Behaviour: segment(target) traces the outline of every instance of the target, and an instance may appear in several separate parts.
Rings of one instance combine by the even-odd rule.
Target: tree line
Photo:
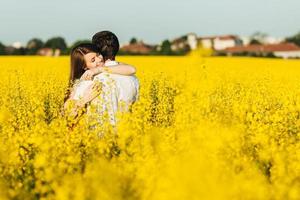
[[[0,42],[0,55],[37,55],[39,50],[45,48],[49,48],[53,50],[60,49],[60,55],[69,55],[72,48],[76,45],[83,42],[92,42],[89,40],[81,40],[77,41],[70,46],[68,46],[64,38],[60,37],[54,37],[49,39],[45,42],[38,38],[34,38],[28,41],[25,47],[15,48],[11,46],[6,46]],[[155,45],[146,55],[184,55],[188,53],[191,49],[187,45],[180,49],[172,50],[171,45],[172,47],[172,42],[168,40],[164,40],[160,45]],[[285,39],[286,42],[290,42],[294,43],[300,47],[300,32]],[[264,35],[257,33],[251,40],[250,44],[260,44],[260,40],[256,38],[264,37]],[[120,55],[140,55],[140,53],[133,53],[124,51],[120,50]],[[138,42],[136,38],[132,38],[130,41],[130,44],[134,44]]]
[[[2,43],[0,41],[0,55],[37,55],[39,51],[40,50],[44,48],[49,48],[53,50],[59,49],[60,51],[60,55],[69,55],[72,48],[80,43],[85,42],[91,42],[91,40],[79,40],[74,43],[70,46],[68,46],[64,38],[60,37],[54,37],[49,39],[45,42],[42,40],[38,38],[34,38],[28,41],[25,47],[16,48],[12,46],[6,46]],[[179,51],[173,51],[171,48],[171,42],[168,40],[164,40],[161,45],[157,49],[158,45],[155,46],[151,51],[146,54],[149,55],[182,55],[186,54],[189,50],[190,49],[183,49]],[[135,55],[135,53],[123,51],[122,52],[122,48],[120,51],[120,55]],[[136,38],[132,38],[130,41],[130,45],[138,42]],[[138,56],[141,53],[137,53]]]
[[[59,49],[61,55],[68,55],[73,46],[79,44],[77,43],[86,42],[92,42],[88,40],[83,40],[75,42],[75,43],[70,46],[68,46],[64,38],[60,37],[54,37],[49,39],[45,42],[42,40],[38,38],[34,38],[28,41],[25,47],[16,48],[11,46],[6,46],[2,43],[0,41],[0,55],[37,55],[38,51],[43,48],[49,48],[54,50]]]

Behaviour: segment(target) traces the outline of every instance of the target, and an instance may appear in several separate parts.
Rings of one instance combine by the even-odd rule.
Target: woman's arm
[[[64,105],[64,109],[68,116],[72,118],[75,118],[83,113],[83,109],[87,103],[91,102],[94,99],[98,96],[99,96],[102,90],[102,84],[99,82],[95,82],[89,86],[85,91],[83,95],[83,97],[78,100],[73,99],[74,94],[73,93],[75,92],[72,92],[69,99],[68,98]]]
[[[127,76],[134,75],[136,72],[136,68],[134,66],[123,63],[120,63],[119,61],[118,65],[107,67],[103,66],[104,70],[110,73],[124,75],[129,75]]]
[[[96,68],[85,71],[85,72],[81,77],[80,79],[83,80],[91,80],[93,77],[94,76],[103,72],[106,72],[114,74],[126,75],[128,76],[133,75],[136,73],[136,69],[134,66],[123,63],[118,63],[118,65],[107,67],[106,66],[102,67],[96,67]]]

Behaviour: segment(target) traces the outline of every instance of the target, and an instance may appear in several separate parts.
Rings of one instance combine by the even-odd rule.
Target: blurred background
[[[104,30],[110,30],[118,35],[121,45],[120,55],[185,55],[189,54],[209,56],[246,56],[292,58],[300,58],[300,0],[288,0],[284,1],[276,0],[213,0],[209,1],[199,0],[177,1],[165,0],[161,1],[157,0],[146,1],[142,0],[115,1],[95,0],[84,1],[58,0],[47,1],[29,0],[25,1],[9,0],[2,0],[0,4],[0,22],[1,26],[0,39],[0,55],[34,55],[51,56],[68,55],[72,46],[83,41],[89,41],[94,33]]]

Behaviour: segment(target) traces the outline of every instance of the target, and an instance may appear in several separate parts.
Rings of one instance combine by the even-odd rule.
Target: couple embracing
[[[133,66],[123,63],[117,62],[115,58],[119,50],[119,42],[117,36],[113,33],[109,31],[102,31],[95,34],[92,38],[92,43],[82,43],[74,47],[71,51],[71,64],[69,85],[65,99],[64,109],[66,114],[73,119],[79,118],[86,111],[89,121],[89,127],[95,127],[100,126],[107,122],[112,125],[115,126],[117,122],[117,112],[125,112],[129,110],[131,105],[137,100],[139,92],[139,82],[135,75],[136,70]]]

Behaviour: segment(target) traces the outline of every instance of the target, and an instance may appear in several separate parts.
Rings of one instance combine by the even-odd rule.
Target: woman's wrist
[[[104,66],[102,67],[101,67],[104,73],[105,72],[109,72],[107,73],[111,72],[109,68],[110,67]]]
[[[93,74],[96,75],[102,73],[101,67],[98,67],[93,70]]]
[[[86,100],[85,99],[81,99],[75,102],[77,103],[75,104],[76,108],[80,108],[84,107],[85,103],[86,105]]]
[[[99,73],[103,73],[105,71],[103,66],[99,67]]]

